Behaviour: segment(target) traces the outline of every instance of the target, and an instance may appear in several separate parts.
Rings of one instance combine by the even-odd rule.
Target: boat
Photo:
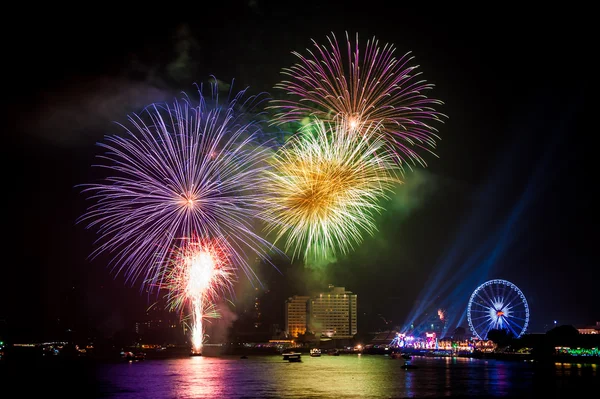
[[[297,352],[289,352],[287,353],[283,353],[283,360],[287,360],[291,362],[300,362],[301,360],[301,354]]]
[[[284,352],[286,353],[282,353],[283,357],[283,360],[288,360],[289,356],[298,355],[301,353],[293,352]]]
[[[202,354],[200,350],[194,350],[192,349],[190,353],[190,356],[202,356]]]
[[[332,349],[328,351],[327,354],[331,356],[339,356],[340,354],[339,350],[337,349]]]
[[[135,354],[131,352],[122,352],[121,356],[122,356],[123,359],[131,362],[132,361],[140,361],[145,360],[146,354],[142,352],[136,353]]]
[[[411,369],[416,369],[419,367],[411,364],[412,357],[408,355],[402,355],[403,360],[404,358],[404,362],[401,367],[401,368],[406,370]]]
[[[404,361],[402,365],[400,367],[403,369],[416,369],[419,367],[411,364],[412,356],[408,355],[409,354],[404,354],[400,352],[392,352],[390,355],[390,359],[403,359]]]
[[[314,348],[310,350],[310,356],[313,357],[320,357],[321,355],[321,349],[317,348]]]
[[[388,356],[392,359],[403,359],[406,361],[410,361],[412,358],[412,356],[398,352],[393,352]]]
[[[301,355],[300,353],[296,353],[294,354],[290,354],[287,359],[290,362],[301,362]]]

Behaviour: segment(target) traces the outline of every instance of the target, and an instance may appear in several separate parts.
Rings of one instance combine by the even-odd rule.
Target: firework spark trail
[[[268,260],[268,252],[274,248],[256,233],[254,220],[263,201],[259,188],[264,185],[261,171],[266,167],[271,151],[268,147],[256,145],[255,138],[262,133],[260,125],[254,122],[244,122],[248,112],[263,100],[260,96],[245,97],[245,90],[240,91],[224,105],[219,105],[217,83],[211,83],[212,98],[206,99],[199,88],[200,102],[195,107],[188,97],[170,104],[152,105],[145,110],[146,121],[140,115],[129,116],[130,127],[125,127],[125,136],[109,136],[100,146],[107,152],[99,157],[103,162],[97,166],[109,172],[109,176],[99,183],[81,185],[84,193],[94,202],[78,220],[98,229],[98,246],[92,254],[92,258],[102,253],[110,253],[113,270],[124,273],[129,283],[141,280],[153,287],[160,286],[162,264],[166,264],[172,247],[178,244],[179,237],[189,237],[195,234],[205,237],[221,238],[225,236],[232,262],[252,279],[256,278],[247,260],[248,253],[255,254],[258,259]]]
[[[209,299],[202,295],[197,295],[190,301],[191,313],[191,321],[189,325],[191,332],[192,351],[195,353],[201,353],[207,336],[206,331],[206,322],[212,319],[217,319],[221,317],[216,304],[210,302]]]
[[[184,246],[175,248],[169,262],[160,274],[165,274],[165,282],[159,287],[167,290],[168,304],[171,310],[182,311],[188,300],[199,292],[212,303],[227,294],[232,294],[232,285],[236,278],[237,270],[231,262],[229,255],[229,245],[222,239],[208,239],[197,236],[184,241]]]
[[[232,294],[236,274],[236,270],[230,262],[228,246],[224,240],[210,239],[204,239],[200,237],[192,237],[181,247],[176,248],[170,261],[163,272],[165,276],[163,288],[167,290],[167,299],[170,309],[179,312],[185,321],[185,311],[190,307],[193,350],[200,353],[205,336],[204,323],[206,319],[220,317],[214,303],[222,298],[226,293]]]
[[[356,134],[343,123],[328,124],[318,120],[305,126],[282,147],[270,160],[272,168],[266,169],[264,174],[269,182],[266,186],[267,194],[263,219],[267,221],[266,228],[267,234],[274,234],[274,243],[285,237],[285,251],[292,250],[292,258],[302,255],[307,259],[318,261],[341,253],[345,254],[361,241],[363,232],[373,234],[376,230],[374,215],[383,209],[379,204],[399,181],[393,152],[386,150],[384,139],[377,126],[362,129],[361,134]]]
[[[313,39],[314,51],[307,48],[308,56],[293,52],[301,61],[291,67],[283,69],[282,73],[290,78],[274,86],[294,98],[289,100],[272,100],[267,108],[276,110],[274,124],[281,124],[301,121],[308,117],[315,117],[323,121],[332,122],[340,119],[350,127],[354,129],[380,122],[388,141],[396,151],[398,163],[403,167],[409,161],[426,167],[426,162],[419,153],[420,149],[432,153],[439,138],[437,130],[430,122],[442,122],[443,115],[434,109],[443,102],[429,98],[424,94],[435,85],[417,79],[421,73],[416,71],[419,65],[410,65],[414,58],[408,53],[399,58],[394,57],[395,46],[386,43],[382,49],[375,38],[367,41],[362,58],[357,33],[354,48],[346,33],[347,53],[345,57],[333,33],[328,39],[330,48],[320,45]]]

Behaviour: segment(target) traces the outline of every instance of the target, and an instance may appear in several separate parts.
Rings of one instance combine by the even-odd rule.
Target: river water
[[[292,363],[282,360],[282,356],[258,356],[242,359],[238,356],[202,357],[191,357],[133,362],[95,363],[38,363],[31,365],[21,364],[17,366],[6,365],[4,389],[12,385],[17,389],[14,394],[1,397],[42,397],[59,393],[63,397],[136,399],[145,398],[348,398],[478,397],[569,398],[587,397],[592,392],[600,392],[600,366],[593,364],[551,364],[459,358],[438,358],[414,357],[412,363],[419,368],[408,370],[401,369],[402,361],[379,355],[351,355],[311,357],[303,355],[302,362]]]

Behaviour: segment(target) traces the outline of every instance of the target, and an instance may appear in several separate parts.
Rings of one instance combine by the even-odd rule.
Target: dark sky
[[[472,291],[486,279],[501,278],[514,282],[527,297],[531,311],[531,331],[541,331],[553,321],[586,325],[600,319],[600,303],[598,294],[596,209],[592,193],[595,183],[595,131],[587,121],[593,90],[591,28],[584,10],[434,8],[430,3],[420,7],[372,1],[333,7],[309,0],[286,6],[277,1],[224,2],[221,7],[178,9],[179,18],[169,18],[156,8],[153,18],[142,17],[145,10],[108,10],[78,15],[54,8],[15,31],[4,49],[6,74],[4,133],[7,137],[5,174],[7,244],[3,261],[0,319],[12,326],[23,324],[42,330],[62,317],[84,317],[107,330],[144,311],[147,303],[138,286],[128,287],[100,261],[87,261],[95,236],[74,221],[85,209],[84,199],[75,187],[92,179],[90,166],[99,151],[95,144],[105,135],[119,132],[114,123],[152,102],[170,100],[213,75],[255,93],[273,90],[282,69],[296,61],[291,52],[311,47],[311,38],[323,44],[330,31],[342,38],[345,31],[393,43],[399,55],[411,50],[425,79],[436,85],[432,95],[446,103],[440,110],[450,118],[439,128],[442,139],[436,151],[439,158],[428,157],[429,168],[407,174],[405,183],[378,222],[381,231],[349,256],[318,270],[307,269],[301,264],[281,265],[281,274],[265,267],[256,269],[266,288],[277,293],[277,304],[289,296],[332,283],[358,293],[361,312],[400,324],[409,318],[418,300],[452,310],[458,323]],[[375,321],[363,328],[382,328]]]

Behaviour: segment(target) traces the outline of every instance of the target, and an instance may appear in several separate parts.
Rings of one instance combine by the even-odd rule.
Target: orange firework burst
[[[438,316],[441,321],[444,321],[445,317],[445,310],[440,308],[437,312]]]
[[[400,181],[397,175],[397,168],[393,161],[393,154],[388,151],[380,132],[376,127],[364,130],[361,135],[352,133],[343,123],[330,125],[317,120],[313,123],[305,126],[282,147],[270,160],[272,168],[264,171],[269,183],[263,188],[267,194],[262,219],[267,221],[266,234],[274,234],[274,244],[285,238],[285,250],[293,253],[292,257],[303,255],[305,259],[320,260],[346,253],[362,241],[362,233],[372,234],[377,230],[374,215],[384,209],[380,202],[387,199],[389,194]]]

